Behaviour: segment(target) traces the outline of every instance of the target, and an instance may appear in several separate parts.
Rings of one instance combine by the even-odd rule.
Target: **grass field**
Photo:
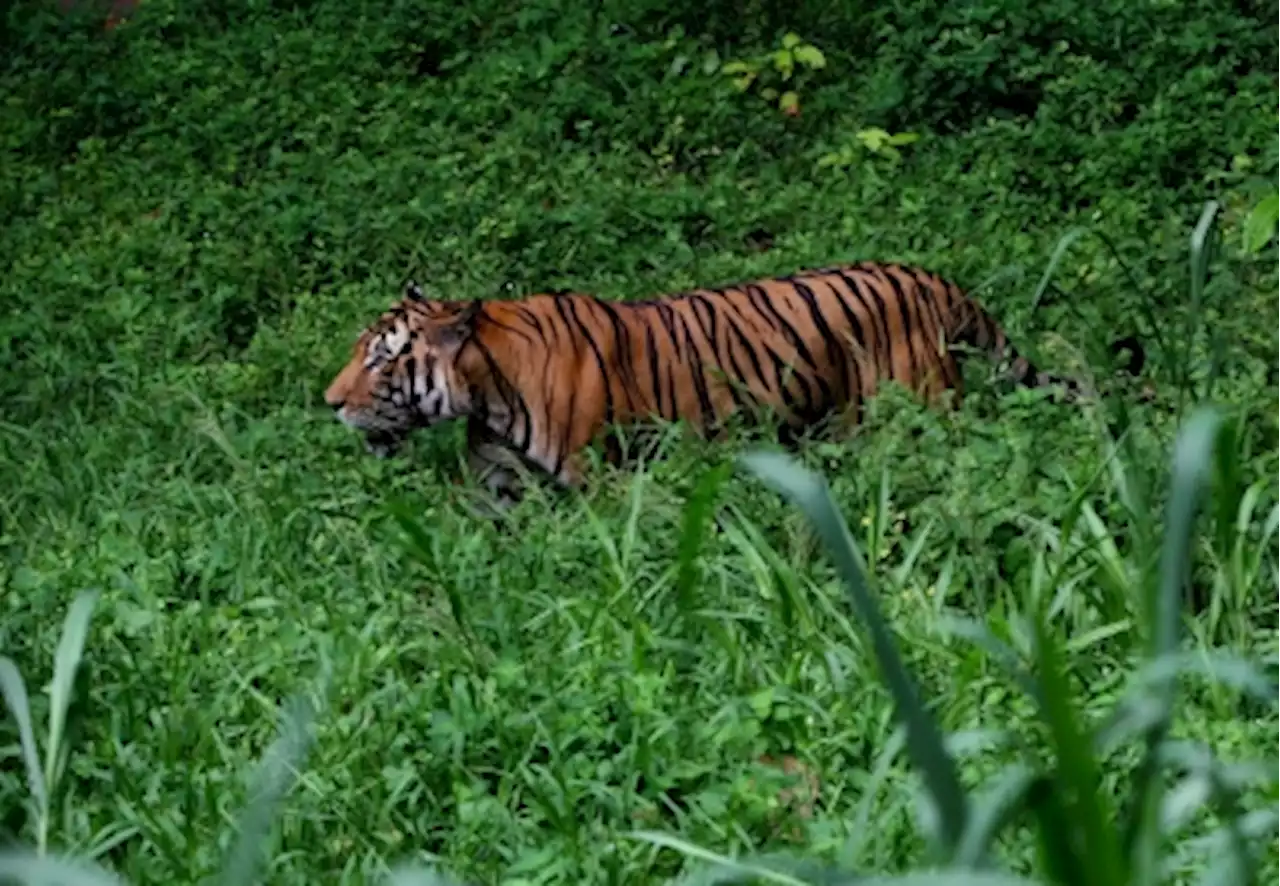
[[[57,637],[77,591],[100,588],[67,725],[65,767],[43,815],[31,802],[14,725],[0,725],[0,831],[7,839],[97,861],[134,883],[194,883],[221,869],[254,765],[280,729],[279,705],[298,693],[322,698],[310,753],[266,847],[268,883],[376,883],[396,861],[433,862],[466,883],[644,883],[694,869],[684,854],[628,834],[649,829],[733,857],[788,849],[869,872],[900,873],[930,862],[910,765],[892,749],[893,699],[825,548],[801,512],[749,472],[722,473],[749,445],[673,441],[668,458],[635,472],[599,469],[584,496],[534,495],[497,526],[466,510],[459,428],[424,432],[395,460],[371,460],[320,399],[355,335],[413,276],[450,298],[505,297],[565,286],[625,298],[864,258],[919,262],[972,288],[1044,365],[1105,375],[1108,343],[1130,333],[1144,341],[1155,401],[1140,405],[1123,385],[1101,407],[1082,409],[987,385],[978,366],[961,409],[942,415],[890,390],[851,439],[814,439],[798,456],[824,476],[859,545],[899,650],[953,747],[966,790],[1015,760],[1055,757],[1034,704],[988,650],[944,630],[959,616],[983,624],[1027,666],[1043,651],[1032,625],[1048,623],[1082,722],[1096,725],[1121,695],[1146,647],[1175,434],[1198,404],[1215,403],[1226,422],[1207,505],[1194,531],[1181,644],[1194,658],[1213,650],[1256,661],[1274,683],[1277,617],[1276,47],[1274,2],[951,4],[909,0],[840,12],[833,4],[615,2],[601,5],[503,0],[198,4],[145,0],[132,21],[107,33],[99,15],[23,0],[3,13],[0,120],[0,305],[0,651],[22,670],[42,736]],[[1238,808],[1201,808],[1194,779],[1170,779],[1166,882],[1197,883],[1218,844],[1202,842],[1238,812],[1250,820],[1258,882],[1276,881],[1276,710],[1213,680],[1183,681],[1171,735],[1228,761],[1265,761],[1270,778],[1242,778]],[[995,845],[1009,870],[1059,883],[1031,820],[1016,821]],[[758,759],[794,756],[820,783],[810,809],[778,800],[789,777]],[[1097,796],[1122,806],[1140,746],[1105,756]],[[774,52],[790,30],[814,45],[784,83]],[[690,501],[714,519],[695,552]],[[1207,200],[1216,206],[1204,251],[1192,246]],[[393,514],[399,503],[422,529],[416,543]]]

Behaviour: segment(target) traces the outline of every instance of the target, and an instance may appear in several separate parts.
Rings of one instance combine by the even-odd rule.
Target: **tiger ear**
[[[463,305],[454,316],[441,324],[438,328],[437,336],[440,344],[452,348],[461,346],[474,334],[478,320],[483,310],[483,302],[479,300],[474,300]]]
[[[411,279],[406,284],[404,291],[404,295],[407,299],[418,302],[425,301],[426,297],[423,289],[417,282]]]

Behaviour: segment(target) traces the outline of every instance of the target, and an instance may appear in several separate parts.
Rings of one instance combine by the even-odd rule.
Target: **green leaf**
[[[800,64],[815,70],[825,68],[827,62],[825,56],[818,48],[811,45],[805,45],[794,48],[793,53],[796,61]]]
[[[771,54],[772,62],[774,67],[779,73],[784,81],[789,80],[794,70],[794,57],[790,51],[785,49],[776,51]]]
[[[38,808],[47,810],[47,795],[39,760],[39,754],[34,734],[27,691],[19,670],[9,657],[0,657],[0,690],[18,728],[20,747],[27,774],[29,791]]]
[[[802,39],[796,34],[792,32],[788,32],[782,39],[781,44],[784,49],[792,49],[798,46],[802,43]]]
[[[68,710],[71,704],[74,682],[86,641],[90,621],[98,596],[97,591],[83,591],[77,595],[67,613],[56,652],[50,698],[50,722],[45,764],[45,787],[51,794],[59,774],[55,769],[60,763],[62,756],[61,744]]]
[[[876,153],[880,151],[883,146],[889,139],[889,133],[881,128],[875,127],[872,127],[860,130],[855,133],[855,138],[860,142],[871,152]]]
[[[794,112],[798,110],[799,106],[799,97],[797,93],[793,91],[789,91],[782,94],[779,98],[778,103],[780,110],[787,112]]]
[[[1249,253],[1256,253],[1277,236],[1278,225],[1280,225],[1280,192],[1272,192],[1253,207],[1246,218],[1243,226],[1242,237],[1244,250]]]
[[[967,826],[968,808],[953,761],[944,744],[939,728],[920,700],[917,690],[898,653],[889,628],[882,615],[877,602],[868,589],[852,537],[822,478],[806,470],[786,456],[767,452],[755,452],[742,456],[741,464],[784,495],[805,513],[818,532],[850,592],[854,606],[869,631],[881,674],[895,701],[895,713],[906,728],[908,753],[921,776],[940,817],[941,831],[949,851],[957,845]]]

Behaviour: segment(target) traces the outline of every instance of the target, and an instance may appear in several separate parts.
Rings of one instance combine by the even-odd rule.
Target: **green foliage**
[[[847,144],[837,151],[826,154],[819,158],[817,163],[818,167],[829,167],[846,168],[854,164],[860,153],[865,152],[873,156],[885,157],[890,163],[896,164],[901,160],[902,155],[899,148],[914,143],[920,136],[916,133],[889,133],[877,127],[857,131],[854,135],[855,143]]]
[[[1257,253],[1277,236],[1277,225],[1280,220],[1280,192],[1273,192],[1259,200],[1250,212],[1245,222],[1243,232],[1243,248],[1250,253]]]
[[[1243,842],[1262,881],[1274,878],[1275,787],[1248,762],[1275,753],[1276,709],[1255,697],[1274,683],[1278,431],[1274,328],[1277,243],[1265,206],[1276,185],[1275,105],[1274,3],[872,4],[625,0],[598,7],[555,0],[375,3],[145,0],[127,24],[107,32],[91,3],[66,16],[47,0],[18,0],[0,13],[0,257],[0,478],[0,648],[13,721],[0,726],[0,829],[6,841],[92,861],[131,883],[197,882],[221,873],[276,883],[434,882],[412,871],[430,863],[466,882],[650,882],[712,875],[661,845],[780,871],[807,883],[824,867],[895,875],[949,857],[1050,880],[1085,862],[1195,883]],[[425,432],[392,462],[366,460],[320,399],[356,332],[412,276],[453,297],[503,297],[564,286],[625,298],[865,257],[921,262],[975,290],[1040,362],[1093,377],[1106,396],[1096,409],[1061,408],[1030,392],[996,393],[976,366],[967,397],[945,414],[889,389],[851,440],[812,439],[799,450],[855,533],[872,597],[938,741],[901,733],[876,650],[808,524],[761,485],[729,470],[738,445],[672,440],[667,457],[635,472],[598,471],[585,498],[533,495],[497,525],[474,518],[458,475],[459,429]],[[1203,518],[1192,532],[1177,657],[1155,660],[1162,542],[1173,522],[1162,464],[1190,407],[1210,398],[1222,416]],[[102,588],[76,683],[29,695],[20,680],[56,662],[71,587]],[[798,118],[737,91],[710,59],[753,59],[804,103]],[[1147,349],[1150,403],[1107,381],[1110,341],[1132,332]],[[940,740],[966,799],[964,826],[915,788]],[[308,742],[276,713],[332,662]],[[810,810],[783,798],[797,777],[761,760],[796,759],[821,785]],[[1176,715],[1165,732],[1167,675],[1179,674]],[[307,766],[292,783],[282,762],[306,749]],[[1066,736],[1094,736],[1094,758]],[[240,777],[265,757],[262,783]]]
[[[800,99],[799,90],[807,79],[806,74],[826,67],[826,56],[815,46],[805,42],[795,33],[787,33],[782,37],[780,46],[775,50],[753,58],[729,61],[720,66],[720,72],[731,77],[735,88],[742,93],[755,88],[761,98],[768,102],[777,104],[778,109],[789,116],[798,116],[800,112]],[[704,68],[715,70],[714,56]],[[794,88],[783,88],[791,86],[794,77]]]

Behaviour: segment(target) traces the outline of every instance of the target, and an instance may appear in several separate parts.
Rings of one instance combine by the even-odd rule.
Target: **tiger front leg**
[[[507,511],[522,499],[524,488],[524,474],[528,471],[517,454],[513,452],[481,424],[473,422],[468,424],[467,445],[467,471],[488,494],[494,505],[501,511]]]

